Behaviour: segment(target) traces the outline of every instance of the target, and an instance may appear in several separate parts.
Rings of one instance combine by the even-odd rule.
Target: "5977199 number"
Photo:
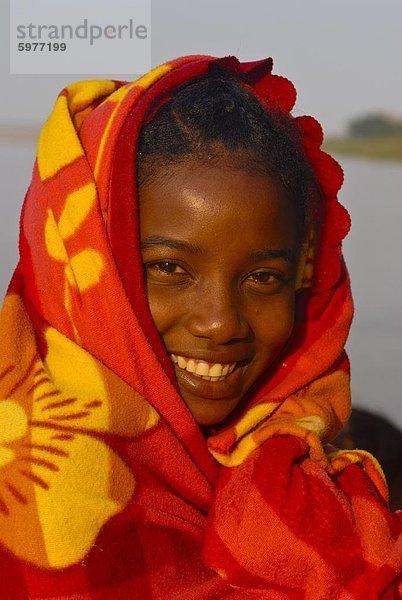
[[[59,51],[63,52],[67,50],[67,46],[65,42],[60,43],[58,42],[19,42],[18,45],[18,51],[23,52],[28,52],[37,51],[41,52],[46,51],[55,51],[55,52]]]

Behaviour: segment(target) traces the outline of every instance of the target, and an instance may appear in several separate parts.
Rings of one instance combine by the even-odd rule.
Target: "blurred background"
[[[402,451],[398,445],[398,432],[402,427],[402,201],[402,71],[400,65],[402,53],[402,2],[398,0],[336,0],[292,0],[152,0],[152,66],[181,55],[198,53],[222,56],[232,53],[242,60],[253,60],[269,56],[274,57],[274,72],[288,77],[296,84],[298,99],[295,114],[312,114],[322,123],[326,136],[326,148],[335,154],[345,171],[345,182],[340,197],[352,216],[352,229],[343,246],[351,276],[356,308],[356,315],[347,347],[351,359],[353,400],[356,407],[386,417],[371,428],[371,440],[378,433],[387,442],[394,460],[401,464]],[[18,258],[17,242],[19,213],[30,178],[39,128],[48,116],[58,93],[67,84],[78,79],[107,78],[132,80],[141,74],[131,73],[77,76],[58,75],[26,76],[9,74],[9,8],[7,0],[0,0],[0,62],[1,75],[0,118],[0,294],[2,299]],[[343,444],[363,444],[356,437],[361,429],[355,428]],[[392,432],[385,423],[392,423]]]

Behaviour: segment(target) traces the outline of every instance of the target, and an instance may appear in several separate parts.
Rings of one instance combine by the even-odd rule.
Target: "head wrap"
[[[387,509],[387,489],[379,463],[365,451],[340,451],[329,445],[350,415],[349,364],[344,348],[353,313],[350,284],[340,245],[350,226],[348,214],[335,197],[342,183],[342,169],[321,148],[322,130],[313,117],[295,117],[305,154],[316,176],[325,202],[323,227],[318,240],[313,229],[306,241],[300,275],[294,336],[278,364],[251,389],[247,406],[232,424],[205,438],[179,394],[170,358],[152,320],[145,293],[139,239],[135,161],[140,128],[179,85],[207,73],[213,62],[235,73],[271,112],[288,116],[297,95],[289,80],[272,74],[272,59],[243,63],[236,58],[195,55],[169,61],[135,81],[92,80],[74,82],[62,90],[40,134],[31,183],[25,198],[20,221],[20,258],[5,297],[0,319],[0,552],[6,575],[0,579],[1,598],[128,599],[294,598],[323,599],[402,598],[397,590],[402,568],[401,518]]]

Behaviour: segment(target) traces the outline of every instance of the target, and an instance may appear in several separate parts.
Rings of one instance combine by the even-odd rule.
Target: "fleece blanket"
[[[325,222],[316,254],[306,245],[303,275],[297,295],[296,327],[281,363],[254,387],[245,410],[231,425],[205,438],[180,396],[171,362],[151,317],[146,298],[139,245],[135,157],[140,126],[179,84],[206,73],[214,60],[236,73],[273,114],[289,115],[297,96],[291,82],[272,73],[271,58],[244,64],[236,58],[195,55],[166,62],[135,81],[93,80],[73,82],[61,91],[39,137],[31,184],[25,197],[20,222],[19,259],[2,306],[0,321],[0,597],[9,600],[69,600],[257,598],[307,600],[389,600],[402,598],[402,512],[392,513],[387,506],[387,487],[377,459],[362,450],[339,451],[330,444],[350,415],[350,369],[344,349],[353,313],[349,276],[340,248],[350,226],[348,214],[336,198],[342,183],[342,170],[332,158],[320,150],[323,134],[318,123],[308,116],[296,117],[305,153],[316,174],[325,202]]]

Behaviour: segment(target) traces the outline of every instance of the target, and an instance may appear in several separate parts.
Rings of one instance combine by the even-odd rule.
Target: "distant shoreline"
[[[381,137],[342,137],[330,138],[323,143],[323,150],[331,154],[337,154],[341,156],[351,156],[370,159],[397,162],[402,163],[402,133]],[[31,124],[27,125],[0,125],[0,143],[25,143],[27,142],[36,143],[41,129],[40,125]]]
[[[323,144],[323,149],[331,154],[335,154],[347,156],[353,156],[370,159],[384,160],[398,162],[402,162],[402,133],[380,137],[348,137],[330,138]]]
[[[0,142],[11,142],[9,143],[18,142],[35,142],[38,138],[40,130],[40,126],[30,125],[19,125],[15,126],[9,125],[0,125]]]

